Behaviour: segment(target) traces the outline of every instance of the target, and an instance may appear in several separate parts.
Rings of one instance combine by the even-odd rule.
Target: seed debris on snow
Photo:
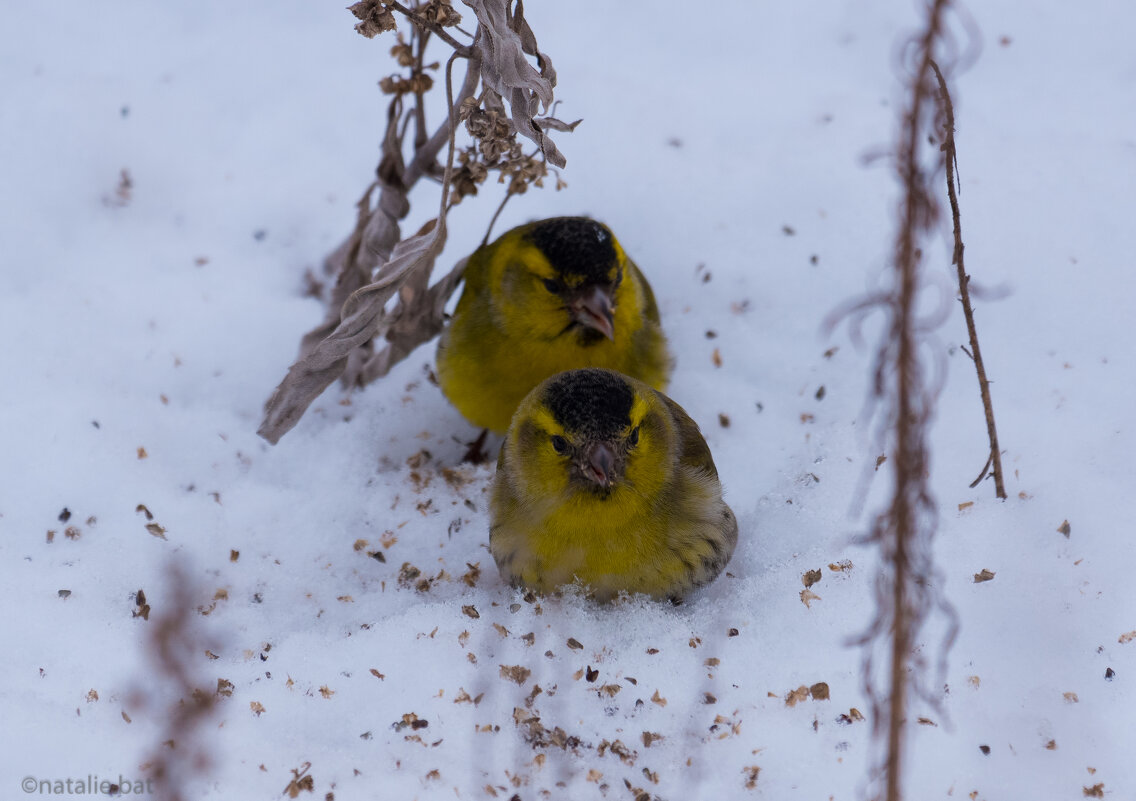
[[[143,590],[139,589],[135,595],[135,603],[136,607],[132,612],[132,617],[136,618],[140,617],[144,620],[148,621],[151,608],[147,602],[145,594]]]
[[[519,665],[508,666],[504,665],[500,665],[499,675],[503,678],[519,685],[524,684],[531,674],[531,670],[523,666]]]

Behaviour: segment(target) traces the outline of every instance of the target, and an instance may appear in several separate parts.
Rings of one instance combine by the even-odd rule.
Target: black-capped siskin
[[[516,411],[501,450],[490,502],[490,550],[504,578],[512,585],[544,592],[579,581],[597,600],[608,600],[623,591],[679,601],[694,589],[715,580],[732,556],[739,535],[736,518],[724,501],[712,455],[696,424],[677,403],[643,382],[610,370],[584,369],[560,373],[535,387]]]
[[[559,217],[516,227],[471,255],[464,276],[465,285],[451,322],[441,337],[437,354],[437,373],[442,390],[458,410],[475,425],[503,434],[522,399],[541,381],[564,370],[588,367],[612,368],[663,390],[672,365],[653,292],[646,279],[605,225],[585,217]]]

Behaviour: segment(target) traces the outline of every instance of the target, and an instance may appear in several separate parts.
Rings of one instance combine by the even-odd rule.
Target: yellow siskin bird
[[[438,380],[446,397],[472,424],[503,434],[519,404],[534,386],[560,371],[585,367],[604,367],[618,370],[660,389],[665,387],[672,363],[660,324],[657,305],[651,287],[606,226],[586,217],[559,217],[531,223],[510,230],[494,242],[477,250],[470,258],[464,274],[464,289],[451,321],[442,336],[437,351]]]
[[[501,450],[490,502],[490,550],[503,577],[512,585],[543,592],[578,581],[598,600],[606,601],[625,591],[679,602],[693,590],[714,580],[731,558],[739,535],[736,518],[724,501],[712,455],[696,424],[676,402],[642,382],[607,369],[582,369],[558,374],[535,387],[518,408]]]

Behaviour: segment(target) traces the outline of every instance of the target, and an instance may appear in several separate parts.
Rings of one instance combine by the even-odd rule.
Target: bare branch
[[[966,272],[964,264],[964,246],[961,234],[961,219],[956,189],[957,151],[954,136],[955,127],[953,106],[945,79],[938,65],[932,59],[930,63],[939,84],[939,95],[946,118],[944,128],[945,137],[943,146],[947,186],[953,221],[954,247],[952,262],[957,268],[959,288],[971,349],[968,353],[975,365],[986,422],[990,448],[990,458],[988,466],[992,463],[996,497],[1006,499],[1006,494],[991,395],[979,344],[969,290],[970,277]],[[985,467],[983,473],[970,487],[974,487],[985,476]]]

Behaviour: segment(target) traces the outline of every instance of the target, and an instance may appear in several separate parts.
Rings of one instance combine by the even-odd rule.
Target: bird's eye
[[[561,285],[557,281],[550,279],[544,279],[543,283],[546,289],[551,293],[558,293],[561,289]]]
[[[629,444],[633,446],[637,445],[639,441],[639,435],[640,429],[637,425],[631,432],[629,436]]]
[[[565,453],[568,449],[568,441],[563,437],[555,434],[551,439],[552,446],[557,453]]]

